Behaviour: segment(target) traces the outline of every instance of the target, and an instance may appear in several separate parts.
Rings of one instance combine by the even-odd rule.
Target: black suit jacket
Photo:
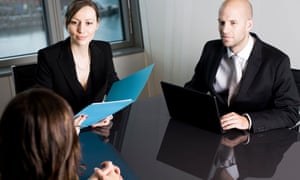
[[[77,78],[73,57],[70,46],[70,38],[45,48],[38,51],[37,81],[37,85],[51,89],[58,94],[67,100],[75,113],[79,112],[84,107],[93,102],[102,101],[104,96],[109,90],[113,82],[119,80],[114,67],[112,57],[112,52],[110,44],[102,41],[92,41],[89,46],[91,55],[91,66],[87,89],[84,90]]]
[[[239,92],[229,107],[228,106],[225,99],[221,97],[221,95],[216,93],[213,87],[218,67],[223,56],[227,53],[226,49],[221,40],[214,40],[206,43],[199,61],[196,66],[194,74],[191,80],[185,84],[185,87],[208,93],[216,94],[221,115],[232,111],[242,114],[243,113],[248,113],[252,120],[252,132],[261,132],[273,129],[291,127],[299,120],[298,108],[300,103],[300,100],[292,73],[290,67],[290,62],[289,57],[278,49],[275,48],[259,39],[254,33],[250,33],[255,39],[254,47],[250,55],[245,73],[241,79]]]

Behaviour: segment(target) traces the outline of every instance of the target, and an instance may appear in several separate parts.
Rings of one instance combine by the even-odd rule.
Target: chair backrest
[[[299,94],[300,96],[300,69],[292,69],[292,74],[293,72],[294,79],[296,83],[296,85],[298,89]]]
[[[32,63],[31,64],[15,65],[11,66],[12,74],[12,76],[15,88],[15,92],[16,94],[21,92],[34,86],[36,82],[35,80],[36,74],[37,63]]]
[[[300,96],[300,69],[291,69],[293,74],[296,85]],[[300,125],[300,119],[298,122],[293,128],[298,128],[298,132],[300,132],[300,127],[299,129]],[[300,107],[299,109],[299,115],[300,113]]]

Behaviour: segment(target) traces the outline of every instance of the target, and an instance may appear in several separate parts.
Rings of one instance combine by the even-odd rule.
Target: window
[[[7,58],[20,55],[25,55],[34,53],[38,49],[47,45],[46,33],[43,19],[44,17],[41,1],[36,0],[32,0],[14,1],[5,0],[0,2],[0,50],[1,48],[0,58]]]
[[[99,10],[101,19],[100,22],[100,27],[98,31],[97,31],[95,35],[95,39],[99,40],[103,40],[111,42],[119,42],[124,40],[123,35],[122,26],[123,26],[121,17],[120,4],[119,0],[93,0],[97,3]],[[62,20],[64,20],[64,16],[68,3],[72,1],[73,0],[68,0],[66,1],[61,1],[62,15]],[[65,28],[64,29],[64,37],[65,37],[69,36]]]
[[[0,56],[0,67],[7,67],[13,64],[19,64],[36,61],[36,54],[38,50],[49,45],[66,38],[68,35],[65,29],[64,22],[64,14],[67,6],[72,0],[2,0],[0,4],[0,47],[1,51]],[[95,39],[100,40],[109,41],[111,44],[113,49],[114,55],[121,55],[125,53],[130,53],[136,50],[140,51],[143,47],[140,21],[138,0],[94,0],[98,5],[101,16],[100,23],[100,27],[95,36]]]

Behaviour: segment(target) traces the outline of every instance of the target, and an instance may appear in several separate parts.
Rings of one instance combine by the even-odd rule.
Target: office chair
[[[292,69],[292,71],[296,84],[299,94],[300,96],[300,69]]]
[[[300,69],[291,69],[293,74],[294,78],[298,91],[298,92],[300,96]],[[299,129],[300,125],[300,119],[298,122],[294,127],[297,127],[299,132],[300,132],[300,127]],[[300,110],[299,108],[299,112],[300,114]]]
[[[35,63],[29,63],[31,64],[16,65],[12,65],[11,68],[12,72],[12,76],[15,88],[15,93],[17,94],[21,92],[34,86],[35,84],[35,80],[37,64]]]

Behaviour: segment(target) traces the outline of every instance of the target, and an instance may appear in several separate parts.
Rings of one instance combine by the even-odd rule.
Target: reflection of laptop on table
[[[198,128],[182,122],[170,120],[168,125],[162,142],[157,156],[157,160],[164,163],[169,166],[173,167],[181,171],[202,179],[209,179],[213,174],[215,160],[221,139],[221,135]]]
[[[212,131],[218,133],[224,133],[221,127],[220,123],[218,105],[217,107],[216,97],[208,94],[203,93],[182,87],[169,83],[162,81],[161,85],[170,116],[173,119],[191,124],[206,130]]]

